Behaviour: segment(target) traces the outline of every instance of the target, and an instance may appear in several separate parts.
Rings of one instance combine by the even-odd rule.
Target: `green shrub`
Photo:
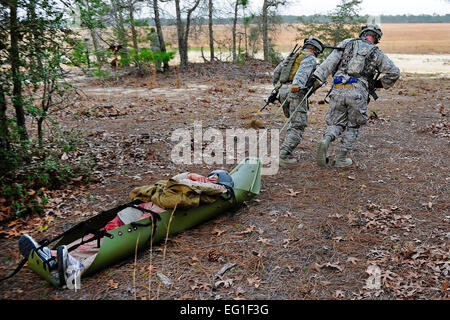
[[[11,150],[4,150],[0,148],[0,197],[3,206],[12,208],[10,218],[19,217],[33,213],[42,213],[49,201],[44,190],[57,190],[72,182],[72,179],[82,177],[81,180],[88,181],[94,162],[90,157],[86,156],[71,159],[70,155],[66,161],[61,158],[63,154],[69,155],[78,149],[81,142],[81,133],[72,129],[64,132],[56,123],[52,133],[43,146],[35,144],[11,140],[13,141]]]
[[[283,59],[282,55],[274,49],[274,45],[270,44],[269,47],[268,58],[269,56],[269,62],[270,62],[275,65],[278,65]]]

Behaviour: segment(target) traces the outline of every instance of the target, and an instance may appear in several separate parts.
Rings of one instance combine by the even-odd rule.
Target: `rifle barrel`
[[[346,48],[342,47],[331,46],[329,45],[324,45],[324,48],[326,48],[339,50],[343,50]]]

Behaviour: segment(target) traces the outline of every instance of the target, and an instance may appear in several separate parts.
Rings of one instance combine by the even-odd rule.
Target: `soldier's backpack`
[[[285,60],[285,65],[281,71],[280,77],[279,80],[280,83],[292,82],[299,67],[302,60],[306,57],[313,54],[311,52],[301,50],[303,51],[295,52],[291,53]]]
[[[346,64],[345,70],[348,75],[354,77],[360,77],[364,75],[365,67],[366,69],[367,60],[371,55],[377,48],[377,46],[365,42],[358,39],[353,40],[355,41],[350,41],[345,48],[344,53],[343,64]]]

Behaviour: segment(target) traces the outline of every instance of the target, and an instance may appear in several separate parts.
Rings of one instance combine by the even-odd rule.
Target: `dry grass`
[[[443,36],[445,30],[450,30],[450,23],[437,24],[427,23],[429,24],[382,24],[383,36],[382,40],[379,45],[380,49],[387,53],[410,54],[444,54],[450,52],[450,39]],[[288,25],[286,24],[279,27],[275,32],[271,34],[272,40],[276,45],[278,50],[283,52],[290,51],[295,43],[298,36],[296,30],[302,25]],[[206,50],[209,48],[206,25],[200,33],[191,33],[190,47],[202,47]],[[214,27],[215,38],[220,41],[224,41],[231,38],[231,25],[220,25]],[[168,27],[166,31],[166,37],[176,46],[176,36],[174,27]],[[243,32],[243,28],[237,30]]]

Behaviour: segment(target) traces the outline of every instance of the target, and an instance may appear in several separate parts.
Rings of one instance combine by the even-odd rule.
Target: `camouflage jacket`
[[[318,66],[313,75],[324,82],[331,73],[335,77],[342,77],[344,83],[353,76],[357,77],[368,90],[370,81],[376,73],[380,72],[383,76],[379,78],[385,90],[393,86],[400,76],[400,71],[388,57],[376,46],[371,42],[365,39],[346,39],[337,46],[345,49],[343,50],[334,50],[323,63]],[[361,54],[364,58],[364,64],[362,70],[358,76],[348,74],[349,63],[354,54]],[[357,50],[357,52],[352,51]]]
[[[300,88],[304,88],[308,79],[314,70],[317,64],[317,61],[313,54],[309,54],[302,60],[291,84],[297,84]],[[273,78],[273,84],[275,87],[280,78],[281,72],[283,68],[286,64],[286,59],[281,62],[277,66],[274,71]]]

